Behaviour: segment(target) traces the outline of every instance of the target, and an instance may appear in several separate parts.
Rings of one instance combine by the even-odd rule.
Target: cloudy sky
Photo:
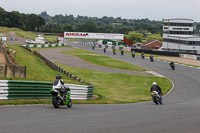
[[[53,16],[57,14],[69,15],[70,14],[75,16],[80,15],[82,16],[99,17],[107,16],[112,17],[119,17],[129,19],[137,19],[148,18],[151,20],[157,20],[161,21],[164,18],[185,18],[192,19],[197,22],[200,22],[200,0],[0,0],[0,7],[4,8],[7,11],[18,11],[21,13],[34,13],[38,14],[46,10],[49,15]]]

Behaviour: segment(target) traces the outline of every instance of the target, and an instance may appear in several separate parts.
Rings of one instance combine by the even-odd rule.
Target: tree
[[[148,41],[153,40],[158,40],[162,42],[163,40],[163,39],[160,34],[152,34],[148,36],[146,40]]]
[[[127,34],[129,35],[125,35],[126,37],[129,41],[138,42],[142,42],[143,36],[143,34],[139,33],[134,32],[136,31],[132,31]]]
[[[95,23],[91,21],[87,21],[89,22],[85,23],[82,25],[84,33],[85,32],[99,32],[99,29]]]

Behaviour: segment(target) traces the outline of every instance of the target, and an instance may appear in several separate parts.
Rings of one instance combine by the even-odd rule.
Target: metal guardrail
[[[52,97],[49,91],[52,87],[52,83],[50,82],[43,82],[27,81],[23,81],[5,80],[0,80],[0,99],[51,99]],[[71,99],[82,99],[86,100],[94,95],[94,85],[81,85],[69,84],[65,84],[65,86],[68,86],[71,90]]]

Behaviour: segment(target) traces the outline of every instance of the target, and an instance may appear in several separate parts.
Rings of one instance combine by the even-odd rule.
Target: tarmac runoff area
[[[94,70],[99,71],[105,72],[118,73],[126,74],[141,75],[154,76],[165,77],[155,72],[151,71],[132,71],[119,69],[107,67],[101,66],[96,65],[89,62],[83,60],[77,57],[69,55],[70,54],[63,53],[61,52],[66,51],[71,49],[75,49],[74,48],[68,47],[61,47],[63,48],[49,49],[41,49],[39,52],[46,58],[52,61],[52,62],[56,62],[60,64],[66,65],[68,66],[81,68]],[[55,54],[52,54],[53,53]]]

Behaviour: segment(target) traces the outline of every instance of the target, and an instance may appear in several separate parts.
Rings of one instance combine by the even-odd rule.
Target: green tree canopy
[[[125,35],[126,37],[129,41],[133,41],[134,43],[141,42],[142,42],[143,38],[143,34],[135,32],[136,31],[132,31],[127,34],[129,35]]]
[[[158,40],[162,42],[163,40],[163,39],[160,34],[152,34],[148,36],[146,40],[148,41],[153,40]]]

